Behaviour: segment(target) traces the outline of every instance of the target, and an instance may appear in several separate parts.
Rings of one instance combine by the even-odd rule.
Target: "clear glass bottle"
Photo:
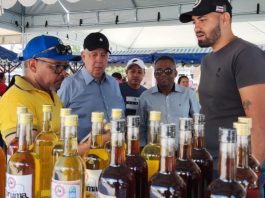
[[[218,164],[219,168],[219,178],[214,180],[209,186],[208,189],[208,196],[212,198],[217,198],[221,197],[228,198],[232,197],[237,198],[241,198],[246,197],[246,192],[244,188],[240,183],[236,181],[236,154],[237,140],[236,131],[235,129],[223,128],[219,128],[219,140],[220,144],[219,155],[219,160]]]
[[[12,155],[17,151],[19,146],[18,144],[19,134],[18,135],[19,129],[19,114],[22,113],[26,113],[27,111],[27,107],[23,106],[18,106],[16,109],[17,120],[17,124],[16,135],[11,141],[7,147],[7,164],[9,160]]]
[[[249,155],[248,156],[249,148],[249,128],[248,124],[244,123],[235,122],[233,125],[237,132],[237,172],[236,177],[237,181],[241,183],[246,189],[248,198],[258,198],[259,196],[259,188],[258,177],[254,171],[249,167],[249,161],[248,163]]]
[[[182,178],[185,182],[187,187],[187,197],[192,198],[196,198],[201,196],[201,184],[202,180],[201,175],[201,171],[197,164],[192,160],[192,131],[191,133],[192,126],[192,122],[193,122],[191,118],[179,118],[179,140],[178,157],[176,161],[176,171],[178,175],[182,177]]]
[[[160,168],[158,172],[151,178],[150,193],[150,198],[185,198],[187,192],[186,185],[182,178],[176,173],[175,147],[176,125],[174,124],[162,124],[161,129],[161,153]]]
[[[192,158],[195,163],[200,167],[201,171],[202,180],[201,185],[202,183],[201,192],[202,192],[201,196],[202,198],[206,196],[208,185],[212,182],[213,176],[213,159],[211,155],[207,150],[205,147],[204,125],[205,123],[205,116],[202,114],[195,113],[194,115],[193,113],[193,125],[194,129],[193,138],[193,143]]]
[[[106,197],[111,198],[135,198],[135,181],[134,176],[128,167],[123,163],[125,163],[123,153],[124,155],[124,134],[126,129],[126,123],[124,119],[120,119],[122,120],[111,121],[111,156],[110,165],[104,170],[100,176],[99,180],[98,191],[98,198],[104,198]]]
[[[86,176],[87,174],[86,183],[86,192],[87,196],[92,197],[97,197],[98,189],[98,183],[99,177],[103,169],[104,170],[109,164],[109,153],[104,149],[103,134],[103,127],[104,113],[102,112],[92,112],[91,120],[92,124],[91,138],[92,140],[90,149],[85,153],[84,158],[85,163],[86,167]]]
[[[0,179],[1,177],[0,182],[0,197],[4,197],[3,198],[5,197],[5,179],[6,163],[6,157],[3,149],[2,148],[1,146],[0,148]]]
[[[19,147],[16,153],[11,156],[9,161],[7,165],[6,178],[6,198],[17,197],[28,197],[37,198],[40,196],[39,191],[39,174],[40,170],[38,165],[36,165],[35,155],[32,154],[30,150],[32,130],[32,113],[20,113],[19,118],[19,129],[18,133],[19,139]]]
[[[52,182],[51,187],[52,191],[51,196],[53,198],[64,197],[85,198],[85,165],[83,159],[79,155],[77,151],[77,135],[78,115],[66,115],[65,118],[65,125],[64,146],[64,150],[63,155],[58,158],[55,164],[53,171]]]
[[[51,197],[51,183],[53,167],[53,163],[52,150],[54,147],[58,140],[56,134],[52,131],[51,127],[52,111],[52,106],[50,105],[43,105],[43,125],[42,130],[37,136],[35,140],[34,151],[35,149],[36,156],[40,163],[40,196],[43,197]]]
[[[148,179],[150,182],[151,177],[159,170],[160,158],[160,148],[161,150],[160,141],[160,128],[161,112],[157,111],[150,111],[149,113],[149,117],[148,136],[148,142],[149,142],[143,149],[141,153],[141,156],[146,160],[148,167]]]
[[[147,164],[144,158],[140,156],[140,145],[139,136],[140,130],[139,132],[140,122],[140,116],[135,115],[137,116],[127,116],[127,146],[128,146],[125,164],[128,168],[129,167],[134,175],[135,179],[135,187],[136,197],[134,198],[144,198],[149,197],[148,182],[148,169]]]
[[[71,115],[71,109],[69,108],[62,108],[60,111],[60,138],[54,147],[52,151],[53,160],[53,164],[55,164],[55,163],[59,157],[63,155],[64,143],[65,126],[65,117],[69,115]]]

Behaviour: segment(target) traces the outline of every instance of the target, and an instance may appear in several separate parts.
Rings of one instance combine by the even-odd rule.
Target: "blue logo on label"
[[[70,187],[69,190],[69,198],[77,198],[76,193],[76,187]]]

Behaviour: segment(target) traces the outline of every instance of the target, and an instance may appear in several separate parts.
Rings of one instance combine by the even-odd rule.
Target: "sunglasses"
[[[164,69],[158,68],[160,69],[156,69],[154,72],[154,73],[155,76],[159,76],[163,74],[163,73],[169,76],[170,75],[173,73],[174,69],[170,68],[166,68]]]
[[[69,55],[67,54],[71,55],[72,53],[71,46],[69,45],[57,44],[59,45],[54,46],[40,52],[33,55],[33,58],[36,58],[37,55],[46,53],[55,49],[57,53],[57,54],[62,55]]]
[[[49,69],[50,67],[54,72],[55,74],[59,74],[63,71],[67,70],[69,68],[69,64],[63,64],[65,65],[61,64],[56,64],[40,59],[34,59],[37,61],[43,62],[49,65]]]

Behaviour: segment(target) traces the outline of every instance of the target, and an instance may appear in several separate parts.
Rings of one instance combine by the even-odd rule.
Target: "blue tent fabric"
[[[10,61],[16,61],[17,57],[17,54],[16,53],[5,48],[0,46],[0,58],[3,59],[8,59]]]

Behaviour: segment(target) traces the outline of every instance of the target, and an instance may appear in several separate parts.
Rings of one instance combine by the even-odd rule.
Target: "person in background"
[[[7,85],[5,84],[6,78],[5,79],[5,74],[6,73],[2,72],[0,74],[0,96],[2,96],[5,92],[7,88]]]
[[[0,101],[0,130],[7,145],[9,144],[11,140],[15,137],[17,120],[16,111],[17,106],[26,106],[33,115],[33,139],[42,128],[43,115],[42,108],[43,104],[51,104],[53,108],[52,131],[60,131],[60,110],[62,107],[62,103],[58,96],[51,88],[57,83],[62,80],[66,70],[69,66],[67,61],[80,60],[80,56],[73,56],[70,46],[63,45],[62,41],[58,38],[53,36],[41,35],[30,40],[23,51],[23,56],[18,59],[24,61],[25,71],[25,76],[15,76],[13,80],[13,84],[3,96]]]
[[[218,157],[218,127],[232,128],[234,123],[239,116],[247,116],[252,118],[253,122],[252,134],[251,135],[253,156],[255,156],[262,165],[265,159],[265,149],[259,147],[265,143],[265,124],[264,120],[265,114],[265,53],[255,45],[235,36],[232,31],[231,22],[232,24],[232,7],[228,0],[203,0],[195,2],[192,11],[180,15],[180,21],[184,23],[193,21],[195,33],[200,47],[212,47],[212,52],[205,56],[201,64],[201,77],[199,87],[199,97],[202,108],[201,111],[206,116],[205,133],[207,147],[214,157]]]
[[[189,87],[189,78],[187,76],[183,75],[182,74],[179,78],[177,83],[181,86],[185,87]]]
[[[127,82],[120,84],[120,88],[125,104],[125,114],[126,116],[131,115],[135,115],[138,108],[139,100],[140,95],[147,89],[141,85],[141,83],[145,74],[145,66],[144,62],[140,59],[136,58],[132,58],[134,59],[129,60],[126,67]]]
[[[82,155],[89,149],[90,145],[89,137],[90,135],[92,123],[91,122],[91,112],[104,112],[105,118],[108,123],[111,119],[111,112],[113,108],[121,108],[124,112],[124,102],[117,82],[113,77],[106,74],[105,70],[108,64],[108,58],[110,53],[109,46],[109,42],[106,36],[99,32],[95,32],[88,35],[85,39],[83,45],[84,49],[80,54],[85,65],[81,70],[65,79],[58,91],[58,94],[63,102],[64,107],[71,108],[73,113],[79,115],[78,132],[78,140],[79,144],[78,149],[79,154]],[[104,142],[110,140],[110,134],[108,133],[103,135]]]
[[[161,122],[165,124],[170,123],[175,123],[178,130],[179,122],[178,118],[183,117],[192,117],[193,113],[198,113],[200,109],[200,106],[193,91],[191,89],[180,86],[177,84],[175,84],[175,80],[177,73],[175,61],[172,57],[168,56],[161,56],[155,61],[154,66],[154,75],[157,82],[157,85],[149,89],[142,93],[140,97],[139,105],[136,114],[141,116],[141,139],[141,146],[144,146],[147,142],[147,132],[149,113],[151,111],[161,111]],[[178,141],[178,133],[176,136],[176,144]]]
[[[116,72],[115,71],[112,75],[112,77],[113,77],[117,80],[118,84],[121,84],[123,82],[123,78],[121,74],[122,73]]]

